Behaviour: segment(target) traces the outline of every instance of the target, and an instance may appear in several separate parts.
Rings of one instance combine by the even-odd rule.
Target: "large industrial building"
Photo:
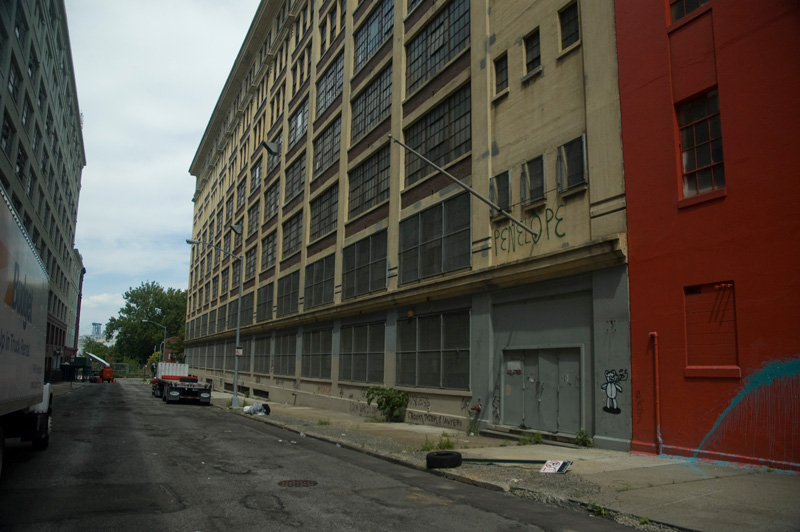
[[[600,446],[629,450],[631,433],[630,348],[626,227],[614,5],[610,2],[422,0],[262,0],[189,168],[196,181],[191,256],[185,351],[194,372],[221,389],[232,390],[236,367],[240,392],[295,404],[374,414],[364,395],[375,384],[409,391],[408,421],[463,428],[470,408],[479,405],[484,426],[533,430],[567,440],[587,434]],[[236,361],[236,330],[242,352]],[[413,152],[444,168],[441,172]]]
[[[0,137],[0,183],[10,198],[49,274],[50,289],[48,303],[46,372],[49,379],[59,376],[61,363],[71,359],[77,351],[77,332],[81,289],[84,270],[81,256],[74,247],[75,230],[82,171],[85,161],[81,119],[78,103],[64,0],[0,1],[0,119],[2,123]]]

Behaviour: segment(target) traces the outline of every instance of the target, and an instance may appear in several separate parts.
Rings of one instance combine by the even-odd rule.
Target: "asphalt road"
[[[9,444],[0,489],[0,531],[239,531],[259,530],[389,531],[543,530],[564,531],[589,530],[630,530],[615,523],[568,510],[559,509],[446,479],[273,427],[212,407],[185,404],[168,405],[150,395],[148,388],[136,381],[86,386],[56,399],[50,449],[35,453],[26,444]]]

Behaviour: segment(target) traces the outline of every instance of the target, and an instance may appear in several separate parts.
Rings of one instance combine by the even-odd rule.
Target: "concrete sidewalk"
[[[514,442],[469,435],[449,429],[405,423],[375,423],[356,415],[335,411],[269,402],[270,416],[254,416],[228,409],[232,394],[213,391],[212,405],[249,419],[286,428],[300,437],[314,437],[419,469],[426,469],[425,455],[443,441],[450,440],[466,461],[458,468],[428,470],[433,473],[457,480],[568,508],[608,515],[620,522],[644,530],[664,531],[670,528],[715,532],[800,531],[800,474],[672,457],[658,457],[560,444],[518,445]],[[573,462],[566,474],[542,474],[540,463],[504,464],[470,460],[515,460],[524,461],[569,460]],[[67,382],[54,387],[56,395],[70,392]],[[74,383],[72,389],[99,385]],[[240,396],[240,403],[253,401]]]
[[[436,446],[445,432],[466,461],[458,468],[429,470],[454,479],[565,507],[581,508],[599,514],[606,512],[621,522],[645,530],[666,530],[660,524],[679,529],[715,532],[752,531],[800,531],[800,474],[680,458],[660,457],[565,445],[544,444],[519,446],[514,442],[464,434],[443,428],[405,423],[373,423],[362,417],[346,413],[269,402],[270,416],[249,416],[240,410],[233,413],[286,428],[296,433],[333,442],[413,467],[425,469],[425,447]],[[569,460],[573,462],[566,474],[540,474],[541,464],[495,464],[468,460]],[[212,403],[227,409],[232,394],[214,391]]]

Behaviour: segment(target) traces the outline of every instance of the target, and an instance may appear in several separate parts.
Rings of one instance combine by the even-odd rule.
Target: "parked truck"
[[[0,306],[0,473],[2,469],[2,456],[6,438],[19,438],[25,442],[32,442],[34,449],[45,449],[49,444],[52,395],[49,384],[44,384],[46,348],[47,308],[49,289],[49,281],[46,269],[2,186],[0,187],[0,292],[2,299]]]
[[[178,402],[182,400],[187,400],[206,405],[210,405],[211,395],[211,384],[198,381],[196,376],[189,375],[189,369],[188,364],[180,363],[159,362],[152,383],[152,394],[168,403]]]

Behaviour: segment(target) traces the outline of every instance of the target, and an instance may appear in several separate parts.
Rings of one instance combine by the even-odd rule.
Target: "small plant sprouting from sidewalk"
[[[409,397],[407,392],[398,390],[391,388],[386,388],[379,386],[373,386],[368,389],[366,395],[368,406],[374,400],[379,411],[383,414],[387,421],[391,421],[400,422],[404,420],[407,406],[409,401]]]
[[[517,443],[518,446],[535,445],[541,444],[543,440],[542,434],[538,433],[533,434],[528,434],[521,437],[520,438]]]
[[[240,407],[243,408],[248,406],[248,402],[246,400],[242,399],[240,402]],[[227,403],[227,407],[228,409],[232,409],[232,399],[233,398],[229,399]]]
[[[594,503],[589,503],[589,511],[593,513],[594,515],[604,517],[608,516],[608,510],[602,506]]]
[[[317,422],[318,425],[330,425],[331,423],[330,419],[319,419]]]
[[[453,441],[452,441],[447,433],[443,433],[439,438],[439,442],[437,446],[438,450],[449,450],[454,449],[455,445]]]
[[[587,433],[584,429],[581,429],[576,432],[575,439],[575,444],[582,447],[591,447],[593,446],[592,442]]]
[[[648,517],[643,517],[639,519],[639,524],[644,525],[650,525],[651,523],[651,522]]]
[[[386,419],[385,418],[381,416],[374,415],[367,418],[365,418],[364,422],[369,423],[385,423]]]
[[[434,449],[434,445],[426,436],[425,441],[422,445],[420,449],[423,452],[429,452],[433,450]]]

